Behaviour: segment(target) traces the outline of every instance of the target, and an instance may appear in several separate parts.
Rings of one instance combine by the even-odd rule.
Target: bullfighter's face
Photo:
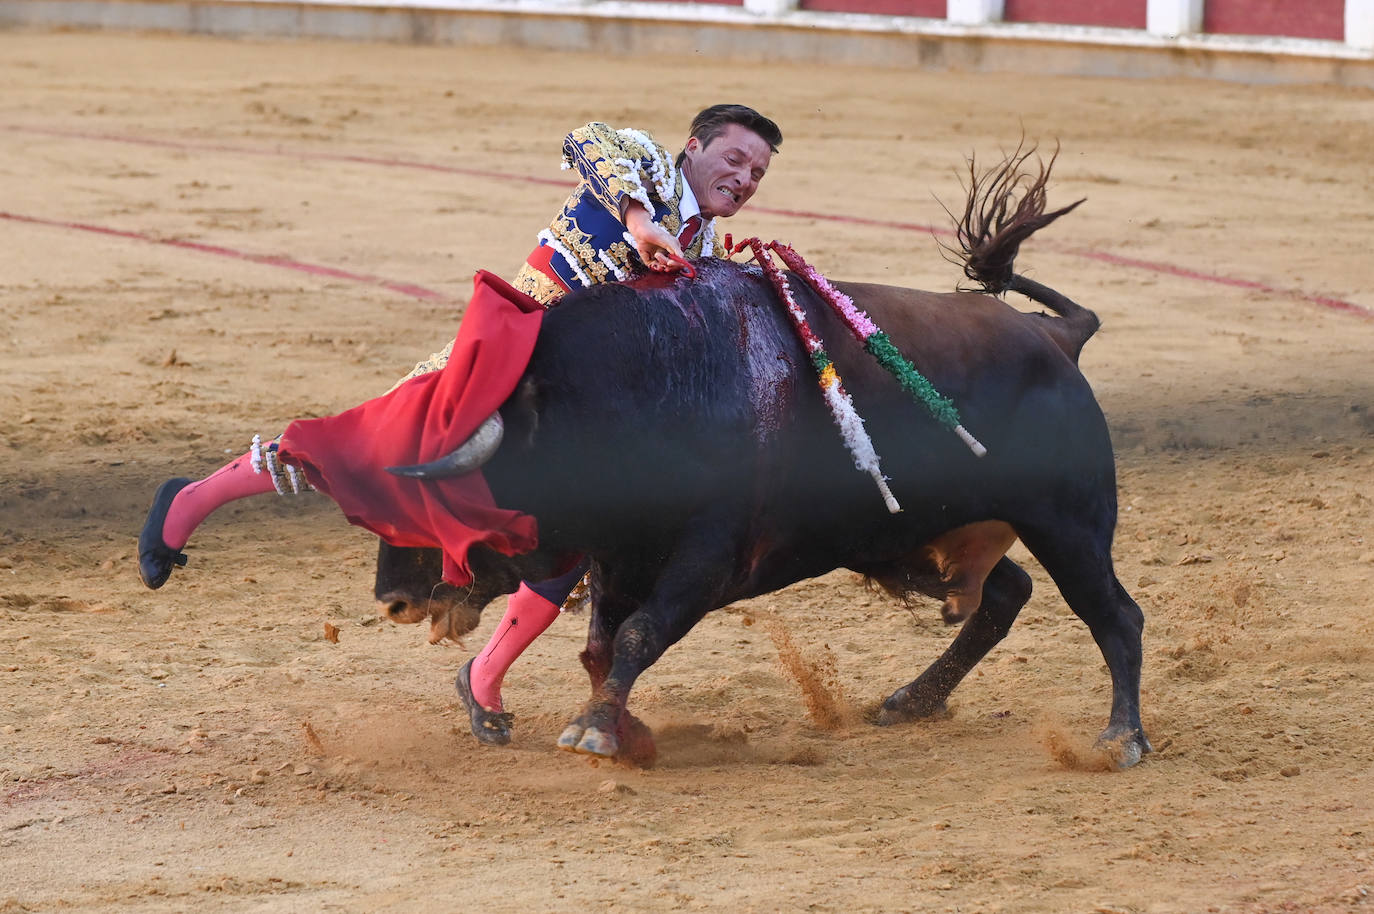
[[[689,138],[684,150],[683,172],[699,204],[704,217],[728,217],[734,215],[753,196],[768,168],[772,154],[769,144],[758,134],[738,124],[728,124],[722,133],[704,146],[696,137]]]

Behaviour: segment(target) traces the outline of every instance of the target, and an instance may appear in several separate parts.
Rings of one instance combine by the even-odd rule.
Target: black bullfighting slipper
[[[479,742],[489,745],[504,745],[509,743],[511,738],[511,726],[514,715],[509,712],[493,712],[482,706],[473,696],[470,681],[470,670],[473,662],[471,658],[459,671],[455,684],[458,695],[469,715],[472,732]]]
[[[174,478],[166,481],[157,489],[139,538],[139,573],[144,584],[151,589],[158,589],[166,582],[175,566],[183,566],[188,562],[185,554],[166,545],[162,537],[166,517],[175,496],[193,480],[184,478]]]

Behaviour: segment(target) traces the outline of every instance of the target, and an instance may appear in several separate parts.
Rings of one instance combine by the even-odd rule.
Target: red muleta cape
[[[498,508],[480,472],[438,481],[425,481],[392,475],[385,468],[433,461],[460,446],[512,393],[528,362],[545,312],[541,305],[489,272],[479,270],[446,367],[412,379],[388,393],[335,416],[291,422],[280,440],[280,457],[303,470],[309,482],[336,502],[350,522],[376,533],[394,546],[441,548],[444,554],[444,579],[461,587],[473,581],[467,562],[468,549],[480,543],[509,556],[531,551],[538,543],[537,522],[532,516]]]

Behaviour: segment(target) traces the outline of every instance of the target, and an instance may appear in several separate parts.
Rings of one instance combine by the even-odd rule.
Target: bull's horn
[[[422,479],[439,479],[467,474],[479,468],[492,457],[502,441],[504,430],[503,422],[499,412],[493,412],[478,428],[469,439],[452,452],[436,460],[418,465],[387,467],[387,472],[397,475]]]

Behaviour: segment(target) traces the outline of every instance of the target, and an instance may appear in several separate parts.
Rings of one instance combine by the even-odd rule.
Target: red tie
[[[684,221],[683,225],[678,238],[681,247],[685,250],[690,244],[695,237],[701,223],[701,219],[699,215],[693,215]]]

